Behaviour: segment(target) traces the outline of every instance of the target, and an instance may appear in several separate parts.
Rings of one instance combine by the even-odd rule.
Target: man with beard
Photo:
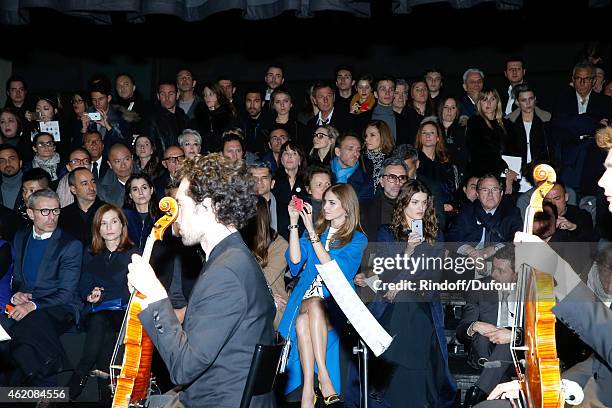
[[[254,191],[254,183],[243,161],[232,162],[215,153],[186,161],[180,173],[181,181],[176,195],[180,212],[177,221],[183,243],[188,246],[199,244],[206,254],[206,261],[189,299],[183,325],[179,323],[165,289],[148,263],[138,255],[133,255],[127,280],[146,297],[139,318],[167,366],[173,383],[183,386],[179,394],[150,397],[149,407],[181,406],[239,406],[256,344],[273,344],[274,302],[260,267],[244,243],[238,231],[255,212],[257,197]],[[275,401],[272,392],[252,398],[251,407],[275,407]]]

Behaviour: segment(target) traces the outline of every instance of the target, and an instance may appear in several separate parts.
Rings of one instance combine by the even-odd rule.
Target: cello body
[[[145,298],[140,292],[134,291],[131,296],[116,346],[110,363],[111,385],[113,392],[112,408],[127,408],[135,406],[138,401],[144,400],[149,396],[151,377],[151,365],[154,346],[150,338],[142,326],[138,317],[143,308],[142,302]],[[165,197],[159,202],[159,207],[165,214],[155,224],[147,240],[143,254],[143,258],[148,262],[150,258],[153,246],[156,240],[162,240],[164,234],[167,229],[176,219],[178,215],[178,206],[175,200],[169,197]],[[123,349],[123,355],[120,354],[120,349]]]

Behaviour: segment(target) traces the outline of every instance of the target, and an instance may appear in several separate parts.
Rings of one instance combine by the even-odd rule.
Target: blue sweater
[[[34,286],[35,286],[39,268],[48,245],[50,241],[49,239],[41,240],[35,240],[31,233],[28,239],[23,267],[27,288],[33,290]]]

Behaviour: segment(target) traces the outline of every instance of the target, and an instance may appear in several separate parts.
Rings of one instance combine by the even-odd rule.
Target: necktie
[[[321,125],[325,125],[329,124],[329,119],[330,118],[326,119],[321,118]]]
[[[509,315],[508,299],[510,292],[506,291],[502,291],[502,298],[500,304],[500,327],[504,327],[508,326],[508,313]]]
[[[98,165],[97,161],[95,162],[93,162],[92,171],[93,174],[95,179],[97,180],[98,178]]]
[[[493,214],[489,213],[487,213],[485,217],[486,226],[490,228],[485,228],[485,236],[484,243],[485,245],[491,242],[491,234],[490,227],[492,223]]]

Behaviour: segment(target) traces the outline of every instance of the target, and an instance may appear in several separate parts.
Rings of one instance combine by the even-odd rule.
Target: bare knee
[[[309,316],[307,313],[303,313],[297,316],[295,325],[296,329],[296,333],[298,337],[309,336],[310,334],[310,328],[309,330],[310,320]]]
[[[317,298],[315,301],[311,302],[309,306],[308,313],[312,319],[320,320],[319,319],[325,320],[326,318],[326,309],[323,300]]]

